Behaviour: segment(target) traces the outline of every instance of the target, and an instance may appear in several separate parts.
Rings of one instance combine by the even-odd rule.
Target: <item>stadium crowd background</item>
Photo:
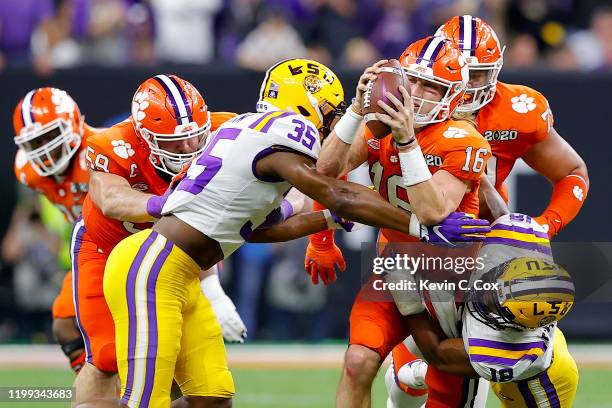
[[[198,68],[231,66],[261,71],[281,59],[307,56],[340,69],[356,72],[380,58],[398,56],[408,43],[431,33],[451,15],[468,13],[482,16],[495,28],[507,48],[504,69],[544,71],[603,71],[612,69],[612,2],[589,0],[254,0],[2,0],[0,4],[0,68],[13,71],[33,69],[42,80],[63,69],[85,66],[108,67],[144,66],[153,69],[158,65],[179,64]],[[222,279],[248,328],[249,339],[312,340],[347,337],[349,307],[359,286],[358,270],[348,271],[353,277],[341,276],[344,285],[312,286],[303,268],[303,258],[307,240],[299,240],[286,244],[264,245],[246,245],[226,263]],[[71,229],[55,209],[32,192],[19,186],[19,200],[0,248],[0,342],[50,342],[50,307],[68,265],[67,238]],[[373,230],[352,238],[344,234],[336,234],[343,246],[347,258],[359,259],[360,240],[373,240]],[[347,82],[344,87],[349,98],[353,93],[352,84]],[[12,112],[2,112],[2,119],[8,121]]]
[[[599,70],[612,68],[612,4],[604,0],[150,0],[6,0],[0,2],[0,67],[33,65],[39,74],[48,74],[55,69],[85,65],[120,66],[165,63],[196,64],[224,64],[262,70],[281,59],[307,56],[337,68],[360,69],[383,57],[399,55],[408,43],[430,34],[451,15],[471,13],[482,17],[495,28],[503,44],[508,45],[504,63],[507,68],[550,68],[556,70]]]

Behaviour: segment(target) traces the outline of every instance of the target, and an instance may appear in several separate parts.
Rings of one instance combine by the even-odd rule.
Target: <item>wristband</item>
[[[410,145],[416,141],[416,137],[411,138],[408,142],[403,142],[405,143],[395,141],[396,145],[399,147],[405,147]]]
[[[147,200],[146,209],[147,213],[151,216],[155,218],[161,218],[161,215],[166,196],[160,196],[154,195]]]
[[[217,273],[213,273],[213,274],[206,277],[201,281],[201,287],[204,294],[209,301],[216,300],[226,295],[220,283]]]
[[[338,225],[335,220],[330,210],[326,209],[322,211],[325,218],[327,225],[328,229],[332,230],[338,228]]]
[[[424,158],[420,147],[418,147],[408,152],[399,152],[398,155],[402,172],[403,180],[405,186],[409,187],[428,180],[432,177]]]
[[[284,221],[292,216],[294,210],[292,205],[287,199],[283,199],[280,206],[280,210],[282,221]]]
[[[421,239],[421,224],[416,215],[416,214],[412,213],[411,216],[409,224],[409,235],[410,235],[419,239]]]
[[[351,145],[356,137],[359,127],[362,121],[363,117],[355,112],[350,105],[346,111],[346,112],[335,125],[334,130],[337,137],[345,143]]]

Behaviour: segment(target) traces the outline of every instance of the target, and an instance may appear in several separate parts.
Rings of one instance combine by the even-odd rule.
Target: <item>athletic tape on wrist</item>
[[[351,145],[356,137],[359,127],[362,121],[363,117],[355,112],[353,110],[351,106],[349,106],[346,111],[345,115],[337,122],[334,128],[337,137],[345,143]]]
[[[418,147],[408,152],[399,152],[398,155],[402,172],[402,175],[405,186],[411,186],[428,180],[432,177],[424,158],[420,147]]]

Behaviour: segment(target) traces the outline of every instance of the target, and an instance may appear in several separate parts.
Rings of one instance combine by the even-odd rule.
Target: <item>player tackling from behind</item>
[[[13,117],[15,135],[14,140],[19,149],[15,158],[15,174],[20,183],[41,193],[62,212],[69,223],[73,223],[81,214],[82,205],[88,189],[89,171],[85,160],[86,140],[98,131],[86,124],[76,103],[65,91],[55,88],[45,87],[32,90],[25,95],[16,106]],[[60,292],[54,301],[52,310],[53,320],[52,330],[63,351],[69,359],[72,369],[77,372],[81,369],[85,361],[84,343],[75,321],[72,286],[72,273],[70,270],[64,278]]]
[[[190,166],[176,186],[159,205],[162,217],[153,227],[125,239],[115,247],[108,261],[104,278],[104,293],[116,324],[117,344],[122,404],[131,407],[168,407],[170,388],[173,376],[181,387],[188,406],[229,406],[234,392],[233,380],[227,367],[225,351],[218,325],[208,304],[198,289],[198,270],[208,268],[234,252],[281,202],[285,193],[293,186],[342,216],[362,223],[408,232],[411,213],[390,204],[366,187],[321,175],[314,167],[320,151],[320,136],[328,134],[341,111],[344,95],[339,79],[330,69],[315,61],[295,59],[281,62],[268,70],[261,89],[258,113],[245,113],[227,122],[214,134],[203,152]]]

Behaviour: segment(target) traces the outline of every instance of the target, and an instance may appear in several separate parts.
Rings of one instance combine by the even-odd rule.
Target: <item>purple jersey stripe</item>
[[[181,124],[181,115],[177,105],[177,103],[171,91],[168,87],[164,82],[164,81],[157,77],[153,78],[163,87],[167,94],[170,100],[175,114],[175,118],[178,126],[179,125]]]
[[[171,80],[178,90],[180,94],[187,112],[187,114],[189,122],[193,121],[191,105],[189,104],[188,100],[184,91],[177,81],[174,76],[170,75],[167,77]]]
[[[204,170],[194,179],[188,178],[184,176],[176,188],[177,191],[186,191],[192,194],[199,194],[220,170],[222,165],[222,159],[218,157],[211,155],[211,152],[218,142],[223,139],[228,140],[235,140],[239,135],[242,129],[230,128],[223,128],[214,134],[213,139],[208,143],[206,148],[197,159],[196,164],[204,167]]]
[[[435,37],[430,37],[426,42],[423,47],[419,53],[417,58],[416,63],[420,63],[422,60],[429,46],[434,38]]]
[[[82,217],[79,216],[74,225],[71,235],[72,250],[71,257],[71,265],[73,274],[72,278],[73,294],[73,301],[75,308],[75,320],[84,340],[85,348],[86,362],[93,364],[93,357],[91,353],[91,346],[89,337],[84,328],[80,317],[78,282],[79,277],[78,258],[82,242],[82,238],[86,230],[83,222],[82,221]]]
[[[473,362],[490,363],[504,365],[509,366],[513,366],[517,363],[522,360],[528,360],[533,361],[537,360],[538,356],[531,354],[526,354],[520,358],[516,359],[493,356],[478,354],[470,354],[469,358]]]
[[[265,119],[272,114],[276,112],[277,111],[272,111],[263,115],[249,126],[249,128],[253,129],[258,125]]]
[[[471,44],[470,55],[474,56],[475,55],[476,45],[476,39],[477,35],[476,26],[476,21],[474,17],[471,17],[471,28],[472,32],[471,39]]]
[[[479,338],[469,338],[468,342],[469,346],[476,347],[486,347],[510,351],[516,351],[529,350],[533,348],[539,348],[546,352],[547,347],[544,341],[524,343],[510,343],[498,341],[481,339]]]
[[[543,245],[506,238],[490,237],[485,237],[485,245],[494,244],[498,244],[507,245],[528,250],[535,251],[546,254],[552,256],[552,252],[550,247]]]
[[[458,44],[461,50],[465,50],[464,37],[465,35],[464,20],[463,16],[458,16],[459,24],[459,31]]]
[[[149,404],[153,388],[155,375],[155,367],[158,345],[158,330],[156,310],[156,285],[159,274],[163,265],[170,254],[173,246],[172,241],[166,240],[164,248],[158,255],[153,264],[147,280],[147,308],[148,330],[148,336],[146,360],[146,374],[145,383],[141,400],[142,406],[149,406]]]
[[[137,274],[146,254],[158,235],[156,231],[151,231],[149,235],[139,249],[132,263],[128,272],[126,286],[126,294],[129,320],[128,321],[128,343],[127,356],[128,364],[127,377],[125,391],[121,399],[122,403],[127,405],[131,395],[134,381],[134,356],[136,345],[136,333],[137,329],[135,295]]]
[[[273,123],[277,120],[288,116],[295,115],[294,113],[290,112],[285,112],[281,114],[268,120],[266,124],[261,128],[260,132],[265,133],[267,132]]]
[[[536,237],[548,239],[548,235],[544,232],[536,231],[530,228],[526,228],[515,226],[500,224],[495,225],[491,226],[491,230],[499,230],[516,232],[535,235]]]
[[[545,391],[551,408],[561,408],[560,401],[556,389],[554,385],[551,381],[546,370],[542,374],[539,379],[541,384]]]
[[[440,41],[436,47],[429,61],[428,66],[428,67],[432,67],[436,59],[438,54],[443,47],[444,45],[444,41]]]
[[[528,382],[527,380],[523,381],[518,381],[517,384],[519,390],[525,402],[525,404],[526,408],[538,408],[538,404],[537,404],[533,395],[529,387]]]

